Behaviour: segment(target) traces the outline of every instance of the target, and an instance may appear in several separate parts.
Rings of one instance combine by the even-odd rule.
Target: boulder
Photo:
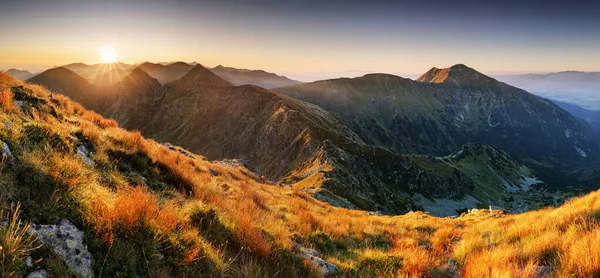
[[[27,278],[44,278],[48,277],[47,272],[44,270],[37,270],[33,272],[32,272],[25,277]]]
[[[77,156],[81,158],[84,162],[92,167],[96,166],[94,160],[89,157],[90,153],[91,154],[84,145],[79,145],[77,148]]]
[[[36,235],[39,241],[45,244],[52,246],[55,253],[59,255],[70,269],[77,274],[83,277],[93,277],[92,262],[92,257],[83,241],[84,235],[83,231],[78,230],[76,226],[72,224],[69,220],[64,219],[57,225],[32,225],[30,228],[30,232]]]
[[[8,145],[6,142],[2,142],[2,155],[3,159],[11,158],[12,156],[12,154]]]
[[[319,257],[318,258],[318,253],[316,250],[297,245],[294,249],[297,254],[301,257],[310,262],[311,265],[318,269],[321,274],[325,277],[331,277],[335,275],[335,274],[339,272],[339,268],[334,264],[328,262]]]

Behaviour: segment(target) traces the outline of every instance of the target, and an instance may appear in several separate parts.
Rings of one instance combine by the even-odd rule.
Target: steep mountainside
[[[230,67],[225,67],[221,65],[211,69],[212,72],[234,85],[254,85],[269,89],[279,87],[300,84],[301,82],[290,79],[284,76],[280,76],[273,73],[266,72],[262,70],[258,70],[238,69]]]
[[[318,105],[329,111],[359,135],[366,143],[386,147],[399,152],[444,155],[456,151],[467,142],[479,142],[494,145],[520,158],[547,166],[567,166],[587,164],[598,160],[600,148],[596,140],[581,123],[568,113],[553,103],[530,94],[522,90],[497,81],[463,65],[457,65],[446,69],[434,68],[415,81],[391,75],[371,74],[351,79],[344,78],[321,81],[275,89],[275,91]]]
[[[569,103],[555,100],[550,100],[555,103],[575,117],[580,119],[584,121],[590,125],[590,126],[595,132],[600,133],[600,111],[594,110],[590,110],[582,107],[576,104]]]
[[[25,70],[11,69],[10,69],[5,72],[5,73],[10,76],[16,79],[21,80],[25,80],[30,78],[34,76],[35,74]]]
[[[279,180],[312,193],[320,198],[342,206],[397,213],[420,208],[411,198],[415,192],[428,198],[463,198],[472,191],[477,177],[463,172],[444,162],[438,167],[455,169],[450,176],[441,172],[424,170],[411,159],[383,148],[367,145],[353,132],[321,108],[256,86],[233,86],[201,65],[197,65],[182,78],[162,86],[140,68],[134,70],[129,77],[113,87],[82,88],[85,92],[64,91],[68,96],[105,115],[114,118],[126,128],[139,129],[142,133],[159,141],[166,141],[181,145],[210,159],[239,158],[246,159],[244,163],[258,169],[267,179]],[[477,199],[481,203],[497,204],[499,199],[487,196]],[[503,187],[502,182],[486,184],[490,187]]]

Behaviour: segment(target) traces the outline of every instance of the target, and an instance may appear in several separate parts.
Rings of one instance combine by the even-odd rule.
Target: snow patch
[[[565,130],[564,131],[565,135],[568,139],[570,137],[571,133],[572,132],[568,129],[567,129]]]
[[[488,123],[490,127],[495,127],[499,125],[501,123],[497,123],[493,124],[491,122],[491,113],[489,113],[488,116]]]
[[[581,149],[577,147],[575,147],[576,151],[583,157],[586,158],[584,157],[588,157],[587,156],[586,152]]]

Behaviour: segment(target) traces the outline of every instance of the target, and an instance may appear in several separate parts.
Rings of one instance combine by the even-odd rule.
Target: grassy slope
[[[0,74],[0,122],[10,121],[15,127],[0,126],[0,139],[9,145],[15,157],[13,161],[4,163],[0,175],[1,186],[0,205],[6,206],[13,201],[21,201],[24,206],[22,218],[38,224],[55,223],[66,216],[86,232],[86,241],[93,255],[95,274],[108,277],[141,275],[162,277],[189,276],[288,277],[317,275],[292,253],[292,239],[319,251],[323,257],[353,277],[393,276],[404,277],[426,276],[445,277],[457,273],[450,260],[456,261],[464,277],[532,277],[536,267],[542,265],[554,267],[558,276],[592,277],[600,275],[600,254],[593,248],[600,245],[600,191],[568,202],[560,208],[540,210],[519,215],[505,215],[500,212],[481,211],[454,219],[438,218],[421,213],[412,213],[402,216],[370,216],[365,212],[334,208],[294,189],[265,184],[243,168],[233,168],[209,162],[200,157],[169,149],[135,133],[119,129],[113,121],[107,120],[58,95],[49,100],[49,92],[37,86],[26,85],[24,91],[14,87],[21,84]],[[94,154],[95,168],[84,164],[74,153],[76,142],[83,142]],[[48,266],[56,263],[49,252],[38,252],[52,274],[64,277],[64,268]],[[15,107],[12,98],[26,101],[22,109]]]

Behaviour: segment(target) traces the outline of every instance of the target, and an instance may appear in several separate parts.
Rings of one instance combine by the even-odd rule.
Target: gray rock
[[[23,101],[15,101],[15,104],[20,108],[22,108],[23,104]]]
[[[14,126],[14,124],[12,122],[8,121],[4,121],[3,124],[6,128],[13,128]]]
[[[44,278],[48,277],[47,272],[44,270],[37,270],[27,275],[26,278]]]
[[[546,277],[552,277],[556,271],[556,268],[552,266],[537,266],[535,270],[535,277],[541,277],[539,278]]]
[[[90,153],[91,154],[84,145],[79,145],[77,148],[77,156],[81,158],[84,162],[92,167],[96,166],[94,160],[89,157]]]
[[[293,250],[300,255],[299,256],[305,259],[311,263],[314,267],[318,269],[321,274],[325,277],[331,277],[335,275],[335,274],[339,272],[339,268],[334,264],[328,262],[319,257],[317,257],[318,253],[316,250],[308,248],[298,245]]]
[[[33,265],[33,260],[31,256],[30,256],[26,258],[25,263],[27,266],[28,267],[32,267]]]
[[[8,158],[12,157],[12,154],[9,147],[6,143],[7,142],[2,142],[2,155],[4,158]]]
[[[446,268],[450,274],[450,277],[457,278],[461,276],[461,272],[460,267],[458,263],[454,258],[450,258],[446,265]]]
[[[59,255],[70,269],[77,274],[84,277],[93,277],[92,262],[92,257],[83,241],[84,233],[76,228],[69,220],[63,219],[59,225],[32,225],[30,228],[30,232],[36,235],[39,241],[52,246],[55,253]]]
[[[325,189],[320,189],[322,190],[317,191],[312,194],[314,198],[320,201],[326,202],[334,206],[343,208],[352,209],[359,209],[357,206],[352,203],[347,199],[343,197],[338,196],[332,193]],[[308,191],[304,191],[309,194],[312,192]]]

